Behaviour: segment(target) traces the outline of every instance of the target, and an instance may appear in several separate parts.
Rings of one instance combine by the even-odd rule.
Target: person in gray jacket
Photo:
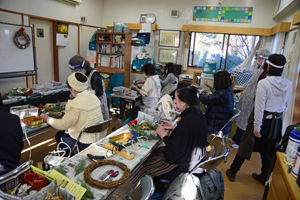
[[[263,66],[265,59],[267,59],[270,54],[270,51],[266,49],[259,49],[256,53],[256,59],[255,63],[257,64],[258,69],[254,74],[250,80],[246,88],[242,94],[239,102],[237,106],[237,109],[241,110],[241,111],[240,115],[236,118],[236,123],[237,129],[235,134],[233,138],[232,139],[238,146],[244,133],[246,129],[248,120],[249,117],[254,108],[254,104],[256,91],[258,82],[258,80],[263,72],[264,74]]]

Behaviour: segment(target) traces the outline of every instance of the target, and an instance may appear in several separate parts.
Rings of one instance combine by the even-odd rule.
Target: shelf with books
[[[121,73],[125,75],[125,79],[124,86],[128,87],[129,85],[130,76],[131,54],[131,33],[117,33],[97,32],[97,47],[96,64],[98,72],[103,72],[111,74],[117,73]],[[103,41],[108,40],[110,41]]]

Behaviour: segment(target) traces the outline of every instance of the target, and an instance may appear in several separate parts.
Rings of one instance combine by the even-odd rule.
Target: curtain
[[[277,33],[273,36],[272,43],[270,50],[272,54],[276,53],[277,54],[282,54],[283,43],[285,38],[285,32],[279,32]]]
[[[294,107],[295,101],[296,91],[297,87],[298,77],[300,66],[300,26],[298,26],[297,33],[297,34],[293,48],[293,52],[291,60],[290,67],[287,78],[292,82],[292,88],[293,90],[290,103],[283,117],[283,123],[282,130],[282,134],[284,134],[286,127],[292,124]]]

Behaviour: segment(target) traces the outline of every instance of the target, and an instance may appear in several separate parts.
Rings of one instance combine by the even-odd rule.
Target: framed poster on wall
[[[178,48],[180,44],[180,31],[164,30],[160,30],[159,37],[159,46],[176,47]]]
[[[174,49],[166,49],[160,48],[159,51],[159,57],[158,61],[162,63],[170,63],[168,62],[176,63],[177,61],[178,50]]]

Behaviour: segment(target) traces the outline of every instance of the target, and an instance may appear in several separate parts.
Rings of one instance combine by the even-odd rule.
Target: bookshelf
[[[121,33],[101,32],[97,32],[97,38],[96,43],[97,47],[96,52],[97,52],[96,59],[96,65],[99,72],[109,73],[111,75],[115,73],[121,73],[125,75],[124,87],[129,87],[130,76],[131,54],[131,37],[132,37],[130,33]]]

